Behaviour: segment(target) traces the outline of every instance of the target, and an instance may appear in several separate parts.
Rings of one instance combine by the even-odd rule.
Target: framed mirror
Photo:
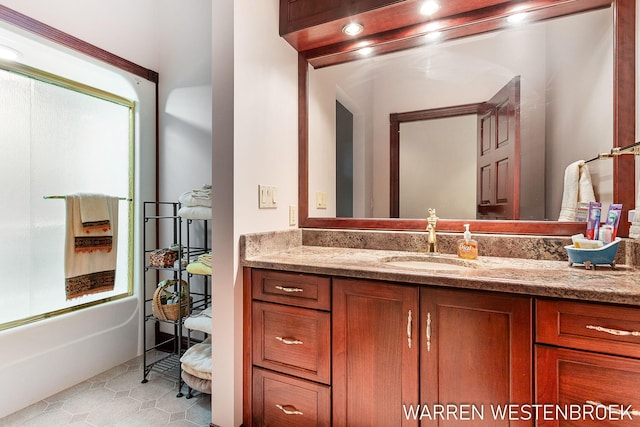
[[[464,222],[477,232],[562,235],[580,232],[585,224],[556,221],[562,190],[564,168],[572,161],[589,158],[613,148],[633,144],[635,135],[635,33],[635,1],[620,0],[609,3],[575,0],[560,6],[546,5],[542,21],[508,29],[504,27],[505,10],[494,12],[495,25],[488,29],[486,10],[477,13],[483,18],[482,24],[474,24],[474,16],[466,16],[466,31],[475,26],[480,34],[463,38],[453,38],[445,42],[425,42],[411,49],[326,67],[318,60],[301,55],[299,68],[300,112],[300,226],[305,227],[420,230],[426,227],[426,207],[434,207],[440,213],[439,231],[461,231]],[[427,161],[405,153],[405,161],[415,162],[413,168],[402,166],[393,151],[393,117],[401,117],[401,127],[416,122],[416,113],[476,106],[517,75],[520,79],[521,147],[521,200],[517,215],[487,219],[476,212],[477,172],[473,166],[463,166],[462,153],[467,153],[464,162],[471,165],[476,155],[477,129],[466,131],[467,148],[452,148],[452,133],[447,134],[443,148],[431,147],[431,167],[418,167]],[[376,144],[353,146],[353,212],[336,210],[337,200],[332,188],[322,189],[331,179],[318,178],[318,172],[335,174],[341,158],[323,144],[335,144],[335,124],[327,131],[317,125],[324,120],[334,120],[332,107],[343,104],[348,109],[356,105],[353,124]],[[597,182],[603,183],[598,192],[604,201],[623,203],[627,209],[635,203],[634,158],[622,156],[590,163]],[[404,213],[399,207],[402,194],[400,172],[408,184],[430,181],[407,199],[423,199],[413,213]],[[558,121],[557,105],[567,110],[582,110],[589,102],[596,107],[586,122],[594,124],[587,129],[576,129],[576,120],[564,117]],[[559,132],[556,143],[537,140],[532,146],[532,135],[545,125],[548,133]],[[497,65],[477,53],[483,51],[499,54],[508,51],[509,42],[515,49]],[[454,204],[451,195],[468,194],[470,199],[458,213],[447,210]],[[469,189],[449,190],[445,187],[464,171]],[[381,106],[376,102],[360,103],[353,100],[359,96],[368,99],[392,98],[391,107]],[[415,79],[429,73],[433,86],[421,88]],[[456,74],[474,75],[466,86],[452,81]],[[362,152],[374,153],[379,160],[368,164],[358,158]],[[575,68],[559,69],[550,67],[555,63],[572,62]],[[557,91],[553,104],[546,98],[550,86]],[[427,130],[412,131],[409,125],[401,134],[427,134]],[[580,49],[586,52],[581,63],[572,55]],[[563,43],[549,41],[551,33],[563,37]],[[361,111],[367,108],[380,113],[369,118]],[[472,126],[478,123],[477,113],[466,118]],[[523,68],[507,66],[504,61],[532,66]],[[569,86],[579,79],[586,85],[581,89]],[[322,209],[323,192],[328,194],[327,209]],[[377,92],[364,92],[364,86],[380,88]],[[545,47],[555,48],[554,53],[545,56]],[[353,57],[353,51],[344,46],[346,56]],[[538,69],[539,77],[534,77],[531,67]],[[367,186],[376,187],[380,189],[361,191]],[[557,6],[559,18],[550,10]],[[359,121],[369,121],[369,127],[362,126]],[[429,173],[439,164],[441,171]],[[589,60],[598,67],[589,69]],[[317,108],[323,101],[328,108]],[[590,99],[581,98],[587,92]],[[448,124],[459,129],[460,124]],[[420,95],[412,98],[411,91]]]

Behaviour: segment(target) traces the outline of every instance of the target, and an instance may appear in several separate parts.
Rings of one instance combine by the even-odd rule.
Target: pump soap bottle
[[[469,259],[476,259],[478,255],[478,241],[471,239],[471,233],[469,229],[470,224],[464,224],[465,230],[463,234],[464,238],[459,240],[457,246],[457,253],[460,258]]]

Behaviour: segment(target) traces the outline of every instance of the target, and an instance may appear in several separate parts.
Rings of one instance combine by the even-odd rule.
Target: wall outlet
[[[259,185],[259,209],[273,209],[277,208],[277,187],[273,186]]]
[[[295,226],[297,223],[297,207],[294,205],[290,205],[289,208],[289,226]]]
[[[327,209],[327,193],[325,192],[316,192],[316,208],[319,209]]]

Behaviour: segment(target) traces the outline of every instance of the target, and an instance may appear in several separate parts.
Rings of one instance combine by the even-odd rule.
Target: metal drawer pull
[[[430,352],[431,348],[431,336],[432,332],[431,327],[431,319],[430,312],[427,313],[426,329],[427,351]]]
[[[300,288],[282,287],[284,286],[276,285],[275,288],[284,292],[291,293],[300,292],[304,292],[304,289]]]
[[[407,326],[407,332],[408,348],[412,348],[412,311],[410,310],[408,311]]]
[[[623,415],[623,411],[617,409],[613,406],[622,406],[620,405],[606,405],[601,402],[597,401],[587,400],[586,403],[593,406],[603,408],[612,414],[619,415]],[[632,417],[640,416],[640,410],[630,410],[624,412],[624,415],[628,415]]]
[[[617,336],[631,336],[640,337],[640,331],[629,331],[613,329],[592,325],[586,325],[587,329],[595,330],[599,332],[602,332]]]
[[[301,345],[304,343],[303,342],[294,338],[284,337],[280,337],[276,336],[275,339],[287,345]]]
[[[275,406],[287,415],[304,415],[302,411],[297,410],[294,406],[290,405],[284,405],[276,404]]]

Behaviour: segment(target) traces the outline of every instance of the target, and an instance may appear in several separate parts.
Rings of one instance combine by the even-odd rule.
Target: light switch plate
[[[325,192],[317,192],[316,195],[316,208],[319,209],[327,209],[327,193]]]
[[[291,226],[295,226],[297,223],[297,207],[294,205],[290,205],[289,208],[289,225]]]
[[[258,186],[259,198],[259,209],[275,209],[277,206],[277,187],[274,186],[260,185]]]

